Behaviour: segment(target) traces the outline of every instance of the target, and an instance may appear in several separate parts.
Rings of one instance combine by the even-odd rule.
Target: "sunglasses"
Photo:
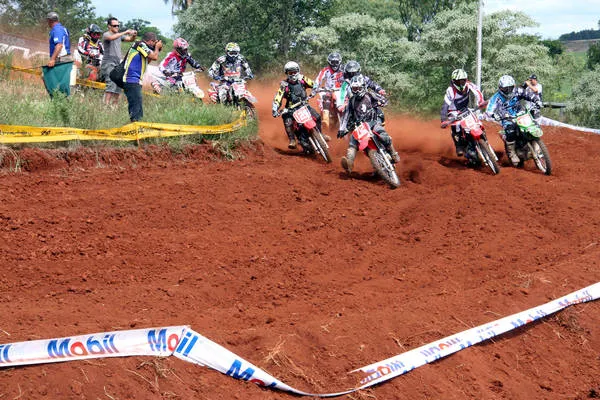
[[[116,25],[109,25],[112,27],[120,27],[120,25],[118,24]]]

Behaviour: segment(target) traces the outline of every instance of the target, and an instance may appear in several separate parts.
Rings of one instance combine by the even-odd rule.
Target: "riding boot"
[[[400,161],[400,157],[397,151],[395,151],[392,145],[391,145],[386,148],[392,158],[392,162],[395,163],[399,163]]]
[[[341,158],[341,164],[344,169],[349,174],[351,173],[353,166],[354,161],[357,151],[358,150],[354,147],[350,146],[347,150],[346,156]]]
[[[324,109],[322,113],[322,121],[323,125],[327,128],[329,128],[330,119],[330,115],[329,110]]]
[[[465,151],[465,146],[458,133],[455,133],[451,135],[454,142],[457,156],[461,157],[464,155]]]
[[[291,149],[296,149],[297,147],[297,141],[293,132],[289,131],[289,133],[286,129],[286,133],[288,137],[289,141],[288,148]]]
[[[516,152],[516,144],[514,141],[510,142],[507,141],[506,144],[507,153],[507,157],[509,158],[513,165],[513,166],[517,166],[520,162],[520,159]]]

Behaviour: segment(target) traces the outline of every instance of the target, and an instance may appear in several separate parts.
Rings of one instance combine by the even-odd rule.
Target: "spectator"
[[[527,90],[525,91],[529,94],[536,94],[540,97],[540,101],[543,101],[542,94],[542,87],[541,83],[538,82],[537,77],[534,73],[523,83],[522,87]]]
[[[101,77],[106,83],[104,99],[105,104],[117,104],[122,90],[108,77],[113,68],[120,63],[122,59],[121,46],[122,41],[130,42],[134,41],[137,35],[137,31],[130,29],[119,33],[120,24],[117,18],[112,17],[107,20],[108,31],[103,33],[103,40],[104,56],[101,65]]]
[[[57,13],[52,11],[47,14],[47,22],[50,29],[49,36],[49,60],[46,66],[43,67],[43,77],[46,88],[51,97],[56,90],[60,91],[66,95],[70,95],[70,86],[75,85],[77,69],[73,64],[73,59],[71,55],[69,31],[59,22],[59,17]]]
[[[53,68],[57,62],[64,62],[73,61],[70,50],[70,36],[69,32],[59,21],[59,15],[55,12],[49,12],[47,15],[47,21],[50,28],[49,39],[49,53],[50,59],[47,66]]]
[[[154,32],[146,32],[143,36],[141,41],[129,50],[126,56],[124,80],[124,91],[127,98],[130,118],[131,122],[139,121],[143,116],[142,93],[142,81],[146,68],[148,60],[157,60],[163,45]]]

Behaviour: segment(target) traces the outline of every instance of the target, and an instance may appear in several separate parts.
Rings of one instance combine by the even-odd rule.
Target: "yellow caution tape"
[[[40,127],[28,126],[0,125],[0,143],[10,144],[23,143],[37,143],[76,140],[123,140],[130,141],[156,137],[168,137],[199,134],[208,135],[219,135],[236,131],[246,125],[245,115],[241,114],[239,118],[232,123],[212,126],[200,126],[156,123],[134,122],[121,127],[101,130],[94,130],[64,127]]]
[[[9,125],[0,125],[0,143],[9,144],[54,142],[76,140],[122,140],[130,141],[156,137],[168,137],[199,134],[208,135],[219,135],[234,132],[246,125],[245,112],[242,112],[239,118],[231,123],[227,124],[211,126],[202,126],[155,123],[135,122],[116,128],[95,130],[65,127],[44,127]],[[0,67],[8,68],[21,72],[37,75],[41,75],[41,71],[37,69],[9,66],[0,63]],[[77,79],[77,84],[103,89],[106,84],[87,80]],[[146,94],[157,96],[151,92]]]

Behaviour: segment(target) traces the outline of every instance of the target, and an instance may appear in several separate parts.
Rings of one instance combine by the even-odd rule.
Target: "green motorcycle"
[[[518,166],[522,168],[526,160],[533,159],[537,168],[546,175],[550,175],[552,171],[552,162],[547,148],[541,137],[543,133],[542,129],[533,117],[530,110],[523,109],[516,114],[513,119],[517,126],[516,143],[516,152],[520,160]]]

